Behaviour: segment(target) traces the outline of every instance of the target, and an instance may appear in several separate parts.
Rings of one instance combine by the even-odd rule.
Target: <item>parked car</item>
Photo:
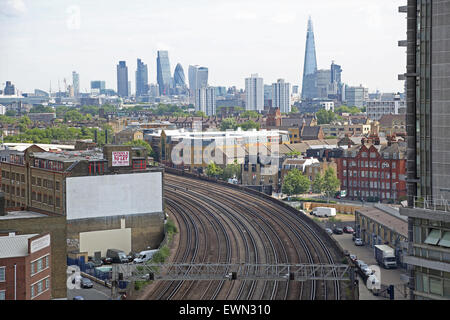
[[[355,245],[358,246],[363,246],[364,244],[362,240],[363,239],[357,238],[355,240]]]
[[[363,265],[361,268],[361,269],[367,277],[368,276],[369,276],[373,274],[375,272],[366,265]]]
[[[358,267],[361,267],[361,265],[365,265],[365,262],[362,260],[356,260],[355,262]]]
[[[153,249],[155,250],[151,250],[141,251],[138,256],[134,259],[134,263],[141,263],[149,261],[153,256],[157,251],[158,253],[158,249]]]
[[[113,263],[128,263],[129,261],[129,260],[127,256],[122,250],[114,249],[108,249],[106,254],[107,258],[111,258]]]
[[[83,277],[80,282],[81,289],[82,288],[91,288],[93,287],[93,283],[90,279],[86,278]]]
[[[76,296],[72,298],[74,299],[72,300],[83,300],[85,299],[81,296]]]
[[[343,228],[343,232],[345,233],[352,234],[354,231],[352,227],[350,226],[346,226]]]
[[[333,233],[332,229],[328,228],[325,229],[325,230],[328,234],[332,235]]]
[[[350,254],[349,257],[351,261],[355,262],[357,260],[357,256],[353,254]]]
[[[343,234],[343,232],[342,228],[337,228],[337,227],[332,230],[334,234],[341,235],[339,234]]]
[[[107,265],[112,264],[112,258],[107,257],[103,257],[101,260],[103,264]]]

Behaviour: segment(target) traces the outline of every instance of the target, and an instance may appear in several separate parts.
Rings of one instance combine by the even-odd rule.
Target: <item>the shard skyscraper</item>
[[[311,99],[317,97],[316,77],[317,65],[315,46],[314,34],[312,20],[309,16],[307,31],[306,45],[305,54],[303,75],[302,88],[302,99]]]

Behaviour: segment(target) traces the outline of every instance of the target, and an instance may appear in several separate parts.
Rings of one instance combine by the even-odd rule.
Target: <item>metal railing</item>
[[[439,211],[450,212],[450,206],[447,199],[441,198],[435,198],[431,196],[419,197],[421,196],[415,196],[414,199],[414,208],[419,208],[428,210]]]

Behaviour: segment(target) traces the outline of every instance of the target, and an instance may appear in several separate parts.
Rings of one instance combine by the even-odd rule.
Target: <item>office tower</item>
[[[345,100],[347,105],[350,106],[355,106],[361,108],[365,106],[366,106],[366,102],[368,101],[368,88],[366,88],[361,85],[358,87],[352,87],[346,86],[345,91]]]
[[[137,59],[136,81],[136,97],[138,97],[147,94],[148,84],[148,70],[147,65],[142,62],[141,59]]]
[[[407,5],[399,8],[400,12],[407,13],[407,41],[399,41],[399,46],[407,46],[407,62],[406,73],[400,76],[399,80],[406,79],[407,166],[407,181],[408,206],[399,210],[401,214],[408,217],[408,254],[403,260],[409,267],[409,287],[413,299],[425,299],[448,300],[450,296],[450,223],[450,160],[448,153],[450,142],[450,125],[448,119],[450,119],[450,91],[447,86],[450,81],[448,65],[450,58],[450,39],[449,35],[450,25],[450,0],[438,1],[408,0]]]
[[[290,95],[290,83],[286,83],[283,79],[278,79],[277,82],[272,84],[272,107],[275,108],[279,108],[281,113],[290,113],[291,111]]]
[[[151,84],[147,87],[149,87],[148,92],[149,96],[154,97],[158,97],[160,96],[159,91],[159,85],[157,84]]]
[[[188,75],[189,87],[191,94],[191,95],[195,95],[197,84],[197,74],[199,66],[197,65],[190,65],[188,71]]]
[[[128,97],[129,93],[128,89],[128,68],[125,61],[119,61],[119,63],[117,66],[117,91],[119,96],[122,97]]]
[[[332,83],[334,82],[338,84],[339,85],[341,85],[341,78],[342,70],[341,66],[334,63],[334,61],[332,61],[331,67],[330,69],[331,73],[330,82]]]
[[[3,94],[6,95],[15,95],[15,86],[10,82],[12,81],[6,81],[6,83]]]
[[[298,87],[298,85],[294,85],[293,87],[292,85],[292,94],[298,94],[299,85]]]
[[[307,31],[305,54],[303,75],[302,88],[302,99],[312,99],[317,97],[316,79],[317,63],[316,56],[314,34],[312,20],[309,16]]]
[[[168,95],[170,94],[171,84],[171,77],[170,64],[169,60],[168,51],[161,51],[161,50],[157,52],[157,82],[159,86],[160,94],[161,95]]]
[[[79,74],[75,71],[73,71],[72,74],[72,85],[74,92],[74,96],[77,97],[79,95],[80,91]]]
[[[95,80],[96,81],[91,81],[91,91],[94,90],[98,90],[98,92],[101,92],[106,89],[105,81]]]
[[[331,70],[326,69],[316,70],[316,78],[317,98],[326,99],[328,98],[328,91],[330,83],[331,74]]]
[[[186,85],[185,80],[185,76],[183,68],[181,64],[179,62],[176,66],[174,73],[174,86],[177,87],[177,86],[181,87],[185,87]]]
[[[250,78],[245,78],[245,94],[246,110],[263,111],[264,109],[264,89],[263,78],[258,77],[258,74],[252,74]]]
[[[208,85],[208,68],[206,67],[200,67],[198,68],[197,77],[197,88],[201,88],[209,86]]]
[[[203,87],[196,90],[196,97],[195,102],[196,100],[195,110],[204,112],[207,116],[212,116],[216,114],[216,101],[215,88],[213,87]]]
[[[331,66],[330,70],[331,72],[331,76],[330,83],[328,93],[330,98],[336,99],[340,101],[343,101],[343,93],[342,74],[342,70],[341,66],[336,64],[335,64],[333,60]]]

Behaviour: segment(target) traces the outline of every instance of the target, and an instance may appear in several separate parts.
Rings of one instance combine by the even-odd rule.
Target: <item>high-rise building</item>
[[[136,81],[136,97],[138,97],[147,94],[148,86],[148,70],[147,65],[142,62],[141,59],[137,59]]]
[[[258,77],[258,74],[252,74],[250,78],[245,78],[245,96],[246,110],[260,111],[264,111],[264,89],[263,78]]]
[[[341,85],[342,80],[341,78],[342,70],[341,66],[334,63],[334,61],[332,61],[331,68],[330,67],[331,72],[331,76],[330,81],[332,83],[334,82],[338,84],[339,85]]]
[[[204,67],[201,67],[197,65],[190,65],[189,68],[188,74],[190,95],[193,102],[196,106],[198,103],[196,99],[197,99],[198,93],[197,95],[197,90],[205,87],[208,87],[208,68]]]
[[[157,82],[159,86],[160,94],[161,95],[168,95],[170,94],[171,84],[171,77],[170,64],[169,60],[168,51],[161,51],[161,50],[157,52]]]
[[[15,86],[10,82],[12,81],[6,81],[6,83],[3,94],[6,95],[15,95]]]
[[[72,85],[74,92],[75,97],[79,96],[80,91],[79,74],[75,71],[73,71],[72,74]]]
[[[99,92],[101,92],[101,91],[106,89],[106,86],[105,81],[95,80],[96,81],[91,81],[91,90],[94,89],[98,89]]]
[[[125,61],[119,61],[119,63],[117,66],[117,91],[119,96],[122,97],[127,97],[129,96],[128,85],[128,68]]]
[[[331,70],[327,69],[316,70],[316,80],[317,98],[326,99],[328,98],[328,90],[330,82],[331,74]]]
[[[347,105],[350,106],[355,106],[361,108],[365,106],[366,106],[366,102],[368,101],[368,88],[366,88],[361,85],[357,87],[352,87],[346,86],[345,89],[345,100]]]
[[[176,66],[174,73],[174,85],[175,87],[179,86],[180,87],[184,87],[186,86],[185,77],[184,71],[182,66],[179,62]]]
[[[408,254],[403,260],[408,265],[409,285],[412,298],[419,300],[450,300],[450,159],[448,155],[450,125],[448,119],[450,119],[450,91],[447,86],[450,81],[448,65],[450,58],[450,32],[450,0],[433,1],[429,0],[408,0],[407,5],[399,8],[400,12],[407,13],[407,41],[399,41],[399,45],[407,47],[407,62],[406,73],[398,78],[406,81],[407,170],[406,178],[408,198],[407,207],[399,209],[401,214],[408,217],[408,231],[409,237]]]
[[[303,73],[302,90],[302,99],[311,99],[317,97],[316,78],[317,65],[315,45],[313,26],[312,22],[311,17],[309,17],[307,31],[306,43],[304,65]]]
[[[196,105],[195,107],[196,111],[200,111],[204,112],[207,116],[212,116],[216,114],[216,101],[215,88],[213,87],[203,87],[196,90]]]
[[[291,111],[290,95],[290,83],[286,83],[283,79],[278,79],[277,82],[272,84],[272,107],[275,108],[279,108],[281,113],[290,113]]]

